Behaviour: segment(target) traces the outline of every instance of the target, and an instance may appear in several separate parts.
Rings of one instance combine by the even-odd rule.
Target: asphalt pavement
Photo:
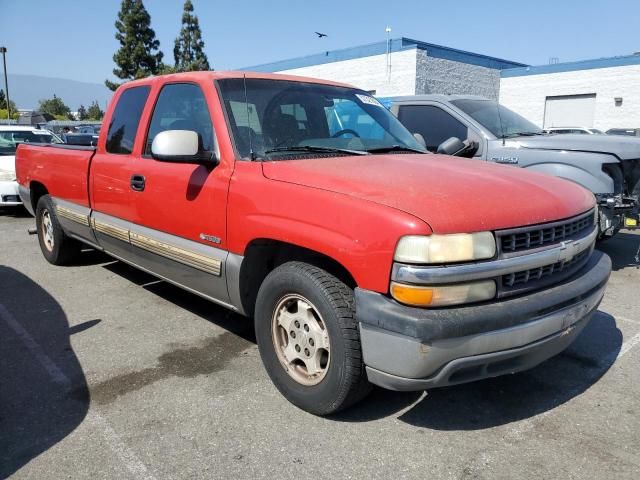
[[[599,247],[613,258],[614,271],[604,300],[592,322],[568,350],[528,372],[422,393],[397,393],[376,389],[368,399],[349,410],[329,418],[314,417],[289,404],[271,384],[260,362],[251,321],[88,249],[74,267],[55,267],[46,263],[39,250],[36,237],[26,234],[35,221],[27,214],[0,212],[0,478],[141,478],[326,479],[360,478],[501,479],[562,478],[569,479],[640,479],[640,270],[633,259],[640,244],[640,234],[622,233]]]

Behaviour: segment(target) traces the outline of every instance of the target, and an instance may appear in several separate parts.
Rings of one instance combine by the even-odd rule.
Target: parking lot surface
[[[44,262],[35,237],[26,233],[35,221],[25,214],[5,212],[0,217],[0,478],[257,478],[369,478],[520,479],[541,478],[640,479],[640,271],[634,261],[640,234],[623,233],[599,247],[613,259],[614,269],[604,301],[590,325],[567,351],[530,371],[471,384],[418,393],[397,393],[379,390],[348,411],[329,418],[314,417],[289,404],[271,384],[261,364],[250,321],[94,251],[87,251],[75,267],[55,267]]]

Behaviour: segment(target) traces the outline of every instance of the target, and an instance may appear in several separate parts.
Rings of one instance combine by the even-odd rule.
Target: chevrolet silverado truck
[[[411,132],[421,135],[428,149],[435,152],[442,146],[445,152],[461,156],[522,167],[529,170],[546,173],[572,181],[586,188],[595,194],[599,208],[599,238],[604,240],[614,235],[622,228],[633,229],[638,228],[640,219],[639,207],[640,193],[640,139],[600,135],[565,134],[561,135],[549,135],[521,116],[496,102],[482,97],[457,95],[419,95],[381,99]],[[453,137],[463,142],[449,142],[448,147],[443,143]]]
[[[582,187],[557,178],[469,160],[429,154],[386,108],[364,91],[345,85],[298,77],[252,73],[202,72],[169,75],[133,81],[119,87],[108,109],[96,147],[20,145],[17,154],[19,189],[25,205],[35,213],[39,243],[46,261],[63,266],[88,245],[234,311],[254,318],[256,337],[263,364],[276,387],[291,403],[320,416],[341,410],[363,398],[374,384],[394,390],[421,390],[466,382],[527,369],[564,350],[588,323],[602,298],[611,268],[610,258],[595,250],[597,210],[593,195]]]

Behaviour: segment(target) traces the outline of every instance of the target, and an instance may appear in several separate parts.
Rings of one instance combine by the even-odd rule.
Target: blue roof
[[[387,52],[387,41],[382,41],[365,45],[315,54],[266,64],[243,68],[240,70],[263,72],[275,72],[365,57],[384,54]],[[404,50],[417,49],[426,51],[428,56],[496,69],[500,70],[527,66],[525,64],[437,45],[402,37],[397,39],[392,39],[390,43],[390,52],[399,52]]]
[[[529,66],[504,70],[501,71],[501,77],[504,78],[544,74],[565,72],[604,68],[633,65],[640,65],[640,55],[630,55],[624,56],[612,57],[580,61],[568,62],[537,66]]]

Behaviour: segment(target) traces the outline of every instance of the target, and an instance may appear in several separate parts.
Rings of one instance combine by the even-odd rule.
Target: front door
[[[233,164],[222,160],[216,167],[202,165],[159,161],[152,157],[151,147],[156,134],[166,130],[189,130],[198,132],[202,152],[216,152],[215,132],[205,96],[200,86],[192,83],[165,84],[158,94],[145,137],[142,154],[134,159],[131,174],[138,184],[131,194],[133,221],[130,237],[137,264],[187,288],[225,304],[229,300],[225,277],[225,263],[227,255],[226,236],[226,205],[228,188]]]

